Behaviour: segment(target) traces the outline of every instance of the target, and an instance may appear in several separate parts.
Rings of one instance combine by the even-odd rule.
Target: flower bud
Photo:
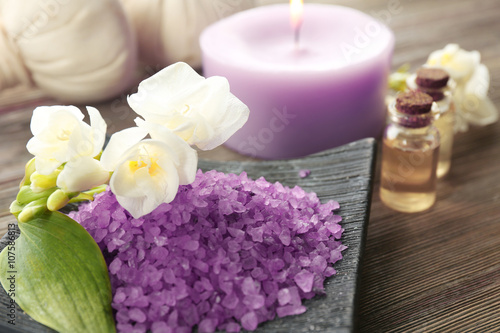
[[[78,193],[67,193],[59,189],[50,195],[47,201],[47,206],[48,210],[53,211],[57,211],[67,205],[71,199],[72,198],[78,195]]]
[[[32,173],[36,171],[35,160],[35,158],[33,158],[29,161],[28,161],[25,167],[25,175],[22,180],[20,184],[20,188],[21,188],[26,185],[30,185],[31,181],[30,178]]]
[[[44,175],[40,174],[36,171],[31,174],[30,178],[31,184],[30,183],[31,189],[32,191],[36,193],[52,188],[56,186],[57,177],[61,171],[61,169],[60,168],[55,170],[55,171],[48,175]]]
[[[22,210],[17,217],[18,221],[21,223],[27,222],[35,218],[39,215],[43,213],[47,210],[46,204],[46,200],[47,199],[43,198],[34,201],[25,206]]]

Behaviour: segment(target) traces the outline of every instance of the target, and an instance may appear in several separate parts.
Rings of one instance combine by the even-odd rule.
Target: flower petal
[[[463,117],[467,120],[467,122],[473,125],[480,126],[485,126],[496,122],[499,118],[499,114],[498,110],[495,105],[490,98],[486,97],[482,99],[475,100],[472,98],[467,100],[476,107],[469,107],[471,108],[464,107]]]
[[[75,106],[65,106],[55,105],[53,106],[42,106],[35,108],[31,119],[30,128],[33,135],[37,135],[46,128],[50,124],[51,120],[51,116],[55,113],[59,111],[63,111],[71,113],[74,117],[83,122],[84,117],[83,113]]]
[[[480,62],[480,56],[479,52],[475,51],[470,52],[462,49],[456,44],[447,44],[444,49],[435,51],[430,54],[427,61],[427,64],[432,67],[437,67],[446,70],[455,81],[459,82],[463,80],[467,80],[474,71],[476,67]]]
[[[214,134],[209,140],[197,142],[197,147],[203,150],[211,150],[222,144],[244,125],[248,119],[249,115],[249,109],[246,105],[233,95],[229,94],[227,98],[227,105],[223,112],[221,112],[221,117],[216,121],[212,123]]]
[[[480,98],[485,98],[488,92],[490,83],[490,76],[488,68],[484,64],[480,64],[476,69],[471,77],[467,82],[465,86],[465,94],[472,94]]]
[[[150,212],[162,203],[167,202],[171,202],[175,197],[177,193],[179,185],[179,178],[174,165],[169,161],[166,163],[160,163],[161,170],[159,175],[151,176],[145,168],[143,168],[137,171],[134,176],[137,185],[143,192],[154,207],[149,207],[146,209]]]
[[[115,169],[118,163],[128,149],[135,145],[147,135],[147,131],[141,128],[137,127],[131,127],[118,132],[112,135],[108,144],[105,148],[101,157],[101,163],[107,170],[112,171]]]
[[[115,170],[111,177],[110,182],[110,187],[112,192],[116,195],[132,198],[139,198],[145,195],[136,185],[134,175],[130,170],[129,164],[128,166],[126,162],[131,161],[132,157],[125,160],[124,163],[120,163]]]
[[[38,173],[42,175],[49,175],[57,169],[62,163],[59,161],[55,159],[51,158],[47,158],[37,157],[35,160],[35,167]],[[32,138],[28,143],[29,146],[32,139],[33,140]]]
[[[181,178],[180,170],[175,167],[173,163],[165,158],[160,160],[158,163],[164,172],[163,179],[162,181],[157,181],[158,186],[159,184],[160,189],[164,195],[162,199],[162,203],[168,203],[172,201],[176,197],[178,190],[180,184],[181,186]],[[193,179],[191,182],[195,181]]]
[[[98,155],[102,149],[104,144],[106,135],[107,125],[100,113],[97,109],[93,107],[87,106],[86,108],[89,114],[92,131],[93,144],[94,148],[92,156]]]
[[[159,122],[163,122],[166,116],[170,115],[178,109],[183,107],[183,103],[186,97],[198,91],[200,86],[204,83],[205,79],[197,73],[188,65],[182,62],[178,62],[165,68],[154,75],[142,81],[139,85],[137,94],[133,94],[128,97],[128,102],[132,109],[147,120],[151,120]]]
[[[117,200],[120,205],[124,208],[136,219],[141,217],[151,212],[148,208],[151,207],[151,204],[145,196],[137,198],[131,198],[123,196],[116,195]]]
[[[88,190],[96,186],[106,183],[109,179],[110,173],[103,168],[98,160],[88,156],[84,156],[75,159],[68,162],[64,167],[57,179],[57,186],[65,192],[78,192]]]

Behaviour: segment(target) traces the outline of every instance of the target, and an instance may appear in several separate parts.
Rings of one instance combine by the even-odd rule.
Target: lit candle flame
[[[295,44],[298,46],[299,42],[299,38],[300,30],[303,20],[303,0],[290,0],[290,12],[291,24],[294,31]]]

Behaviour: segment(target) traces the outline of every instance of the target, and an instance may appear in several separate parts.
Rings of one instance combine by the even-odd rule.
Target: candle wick
[[[299,48],[300,40],[300,32],[301,24],[297,24],[295,27],[294,31],[294,35],[295,47],[298,48]]]

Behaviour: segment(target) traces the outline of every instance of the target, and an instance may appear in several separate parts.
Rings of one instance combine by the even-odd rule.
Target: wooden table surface
[[[500,332],[500,122],[483,128],[474,128],[456,137],[451,173],[438,183],[438,201],[429,211],[415,214],[403,214],[394,212],[382,205],[378,193],[378,170],[376,178],[360,285],[358,327],[361,332]],[[396,46],[393,63],[394,70],[404,63],[410,63],[414,69],[424,62],[431,51],[444,47],[447,43],[454,42],[469,50],[479,50],[491,74],[490,97],[500,110],[500,0],[339,0],[334,3],[353,7],[374,15],[384,13],[396,36]],[[0,94],[0,131],[0,234],[4,235],[8,224],[15,220],[7,210],[17,191],[17,185],[23,174],[23,165],[30,157],[24,146],[30,137],[29,122],[34,105],[54,103],[43,99],[37,91],[11,92]],[[131,126],[134,115],[126,105],[125,94],[111,101],[97,105],[108,122],[110,132]],[[202,154],[202,158],[221,160],[241,160],[245,158],[223,147],[211,152]],[[272,0],[260,0],[264,2],[279,2]],[[399,8],[391,13],[389,8]],[[30,107],[25,103],[30,98]]]

